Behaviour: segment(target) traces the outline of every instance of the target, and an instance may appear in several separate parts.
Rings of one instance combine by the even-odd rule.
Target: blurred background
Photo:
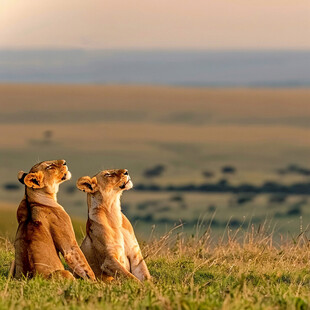
[[[0,0],[0,233],[13,240],[17,226],[15,213],[24,191],[16,176],[19,170],[28,171],[38,161],[65,158],[74,178],[60,187],[59,201],[73,218],[77,236],[82,237],[87,216],[86,195],[76,189],[75,182],[80,176],[93,175],[102,169],[115,168],[128,168],[135,188],[123,194],[122,202],[123,211],[132,222],[140,239],[147,240],[152,230],[159,236],[178,223],[183,223],[182,230],[189,234],[194,233],[198,225],[201,232],[210,225],[214,234],[222,234],[228,224],[231,229],[246,228],[253,224],[256,229],[264,223],[278,235],[297,235],[302,231],[307,231],[310,219],[310,5],[308,0],[233,0],[204,1],[168,0],[146,1],[136,0],[78,1]]]

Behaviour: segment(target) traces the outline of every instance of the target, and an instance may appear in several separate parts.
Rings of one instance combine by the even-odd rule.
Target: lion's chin
[[[120,187],[121,190],[128,190],[132,188],[133,186],[133,184],[130,178],[128,181],[121,186]]]
[[[71,179],[72,175],[70,171],[67,171],[62,178],[61,181],[66,181]]]
[[[131,180],[129,180],[125,185],[124,190],[128,190],[132,188],[133,188],[133,184]]]

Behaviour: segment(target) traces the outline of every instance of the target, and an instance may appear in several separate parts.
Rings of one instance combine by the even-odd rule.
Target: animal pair
[[[15,242],[15,263],[13,271],[13,275],[18,278],[25,276],[31,277],[37,274],[47,277],[56,276],[71,278],[75,275],[93,280],[97,279],[110,281],[118,274],[140,281],[150,279],[150,274],[143,258],[131,224],[121,210],[120,198],[123,191],[132,188],[132,182],[126,169],[101,171],[92,178],[88,176],[82,177],[77,181],[77,187],[87,193],[88,217],[86,228],[86,236],[80,248],[77,244],[70,217],[57,201],[57,192],[61,183],[72,178],[65,160],[54,160],[39,163],[33,166],[28,173],[21,171],[17,174],[19,181],[25,185],[25,194],[17,210],[18,227]],[[65,270],[58,253],[61,253],[72,272]]]

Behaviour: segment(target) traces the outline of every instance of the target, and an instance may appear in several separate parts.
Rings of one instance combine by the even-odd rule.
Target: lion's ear
[[[79,178],[76,184],[77,188],[82,191],[89,193],[93,193],[97,191],[98,189],[97,185],[97,181],[96,177],[90,178],[89,176],[86,176]]]
[[[28,173],[24,178],[24,183],[27,187],[34,188],[42,188],[44,187],[43,178],[44,180],[44,175],[42,171],[38,171],[40,172],[32,173]]]
[[[17,177],[20,183],[25,184],[24,181],[24,180],[27,175],[28,174],[23,171],[19,171]]]

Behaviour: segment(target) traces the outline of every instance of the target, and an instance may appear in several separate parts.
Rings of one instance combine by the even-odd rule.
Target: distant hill
[[[151,51],[87,50],[43,50],[17,51],[0,51],[0,82],[37,83],[85,83],[162,85],[234,87],[238,86],[255,87],[303,87],[310,86],[310,51],[181,51],[177,50],[165,51]]]

